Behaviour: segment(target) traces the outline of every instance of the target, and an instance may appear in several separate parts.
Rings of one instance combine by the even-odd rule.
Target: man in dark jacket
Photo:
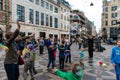
[[[88,48],[89,58],[90,62],[92,62],[93,56],[93,44],[94,42],[92,34],[88,39]]]
[[[15,45],[15,40],[18,35],[19,35],[20,25],[18,21],[17,23],[18,27],[15,31],[14,33],[10,32],[9,31],[6,35],[6,39],[7,39],[5,43],[5,44],[9,49],[7,53],[6,52],[6,56],[4,62],[4,66],[7,76],[8,80],[18,80],[19,76],[19,72],[18,59],[19,55],[18,55],[16,46]]]

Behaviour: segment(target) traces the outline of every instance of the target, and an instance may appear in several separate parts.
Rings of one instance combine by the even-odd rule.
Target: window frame
[[[44,16],[45,16],[44,13],[41,13],[41,25],[44,25],[44,19],[45,21]]]
[[[43,0],[41,0],[41,7],[45,7],[45,1]]]
[[[3,10],[3,0],[0,0],[0,10]]]
[[[17,4],[17,11],[18,21],[25,22],[25,7],[21,5]]]
[[[50,15],[46,14],[46,26],[49,26],[49,16]]]
[[[29,9],[29,17],[30,23],[34,24],[34,10],[33,9]],[[31,13],[31,11],[32,11],[32,12]]]
[[[39,18],[40,14],[39,16],[39,11],[36,11],[35,13],[36,19],[35,20],[35,24],[39,25]]]
[[[40,2],[39,4],[40,0],[35,0],[35,2],[38,6],[40,4]]]

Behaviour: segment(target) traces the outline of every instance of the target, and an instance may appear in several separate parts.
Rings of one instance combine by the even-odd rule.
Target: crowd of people
[[[73,63],[72,66],[71,72],[64,72],[64,67],[65,63],[69,63],[70,64],[72,63],[71,58],[71,52],[70,48],[73,42],[74,41],[69,41],[69,39],[61,39],[61,41],[58,39],[51,40],[51,38],[46,39],[42,37],[35,39],[35,33],[31,33],[33,34],[27,36],[23,36],[19,35],[21,26],[20,25],[18,21],[17,23],[17,29],[13,32],[10,31],[10,26],[5,36],[5,38],[3,38],[1,31],[0,34],[0,43],[8,47],[4,61],[4,66],[7,76],[8,80],[18,80],[19,78],[19,65],[24,65],[23,74],[23,76],[24,80],[27,80],[28,71],[30,72],[31,80],[35,80],[34,75],[38,73],[35,69],[35,64],[36,54],[36,48],[40,49],[39,50],[39,54],[42,55],[44,54],[45,47],[47,48],[48,54],[48,59],[47,70],[55,73],[59,76],[66,80],[82,80],[83,72],[84,68],[85,70],[84,63],[84,56],[85,52],[83,52],[87,49],[88,50],[89,62],[92,63],[93,61],[93,52],[97,50],[97,51],[101,51],[105,50],[105,48],[101,46],[101,42],[100,38],[95,38],[91,35],[86,39],[81,37],[75,38],[75,42],[79,45],[78,49],[80,50],[78,52],[80,60],[79,63]],[[113,48],[111,60],[112,60],[113,66],[117,65],[116,70],[116,72],[118,67],[119,69],[119,63],[118,59],[116,62],[116,55],[113,55],[120,53],[120,52],[116,53],[115,50],[117,50],[120,42],[118,40],[118,47]],[[57,60],[56,62],[57,54],[57,50],[59,50],[59,56],[58,54],[59,64],[59,68],[58,70],[56,66]],[[119,80],[119,77],[117,76],[118,79],[116,80]],[[52,65],[52,66],[49,65],[53,64]],[[115,57],[115,59],[113,58]]]

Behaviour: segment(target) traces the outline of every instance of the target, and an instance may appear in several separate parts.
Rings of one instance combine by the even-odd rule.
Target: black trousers
[[[69,60],[69,63],[71,63],[71,52],[70,54],[66,56],[66,64]]]
[[[89,58],[93,58],[93,49],[89,49],[88,51],[89,55]]]
[[[64,69],[64,58],[59,58],[59,61],[60,69]]]
[[[43,54],[43,50],[44,50],[43,46],[40,46],[39,49],[40,54]]]

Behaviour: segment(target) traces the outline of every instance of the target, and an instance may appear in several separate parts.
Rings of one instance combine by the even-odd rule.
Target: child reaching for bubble
[[[85,52],[84,53],[84,48],[81,48],[78,52],[80,60],[80,65],[84,70],[84,65],[83,60]]]
[[[29,69],[29,71],[31,76],[31,80],[34,80],[33,65],[35,56],[34,57],[33,50],[33,45],[32,44],[28,44],[27,46],[23,51],[23,57],[25,61],[24,67],[24,71],[23,74],[24,80],[27,80],[27,73]]]

